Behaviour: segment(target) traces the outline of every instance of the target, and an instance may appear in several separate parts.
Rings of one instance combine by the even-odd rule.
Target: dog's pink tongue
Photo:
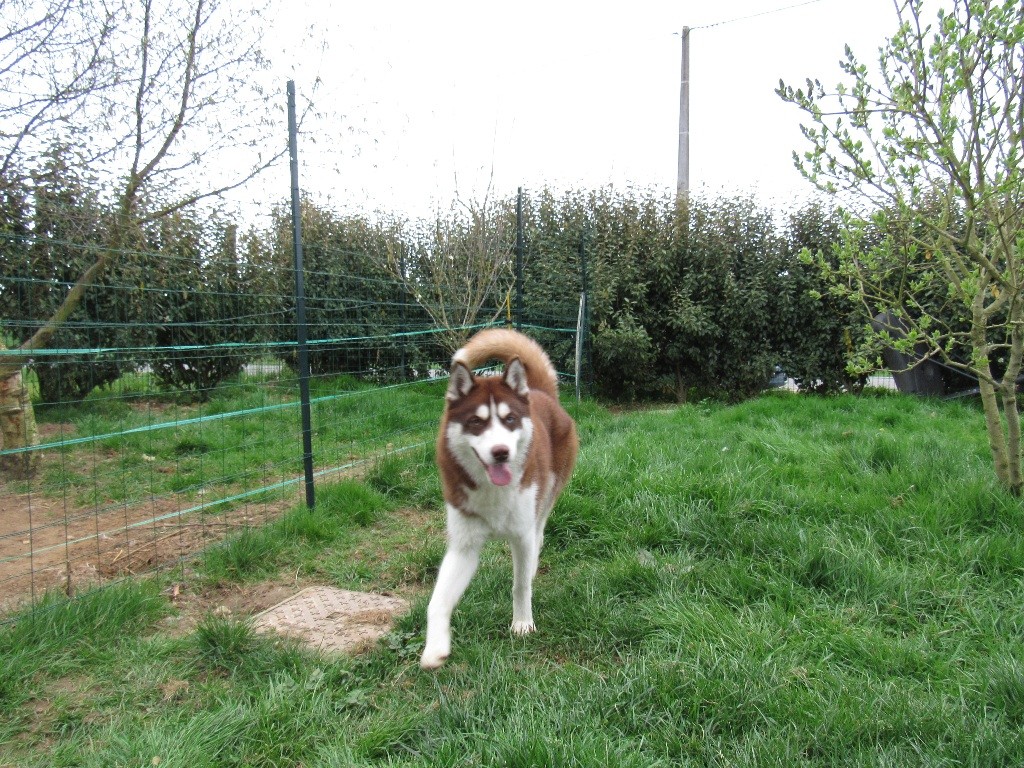
[[[497,486],[504,486],[510,483],[512,479],[511,473],[507,464],[487,464],[487,472],[492,483]]]

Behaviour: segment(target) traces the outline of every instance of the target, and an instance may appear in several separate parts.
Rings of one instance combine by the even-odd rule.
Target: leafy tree
[[[1024,6],[1017,0],[953,0],[951,8],[930,12],[924,0],[895,0],[899,29],[880,49],[877,71],[871,71],[847,49],[843,68],[848,81],[829,94],[819,81],[809,81],[803,90],[780,84],[779,96],[803,110],[810,119],[803,132],[811,148],[794,159],[804,175],[826,191],[844,194],[851,202],[836,265],[822,264],[834,280],[836,293],[859,304],[871,318],[886,313],[890,323],[867,331],[869,338],[909,353],[916,349],[977,377],[996,476],[1005,487],[1018,496],[1023,490],[1017,384],[1024,355],[1024,82]],[[947,302],[961,309],[963,331],[935,312],[935,284],[940,283]],[[872,364],[877,355],[869,350],[861,363]],[[869,222],[853,212],[874,210]],[[882,237],[869,240],[873,228]]]

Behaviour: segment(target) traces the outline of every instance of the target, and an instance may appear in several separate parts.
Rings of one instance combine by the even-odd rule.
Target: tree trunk
[[[1014,378],[1004,382],[1004,390],[1001,398],[1003,405],[1003,412],[1007,426],[1006,436],[1007,472],[1007,485],[1011,493],[1015,496],[1021,496],[1024,489],[1024,481],[1021,470],[1021,444],[1020,417],[1018,409],[1016,390],[1016,382]]]
[[[971,339],[974,368],[979,378],[979,393],[982,404],[989,444],[997,479],[1002,486],[1015,495],[1021,495],[1019,418],[1016,409],[1015,379],[1011,379],[1009,383],[1011,388],[1007,396],[1005,374],[1002,382],[997,383],[992,374],[991,363],[987,338],[987,318],[984,308],[984,286],[988,283],[983,273],[982,287],[972,301],[972,316]],[[1003,430],[1002,415],[1000,411],[1000,396],[1004,405],[1012,401],[1013,413],[1009,415],[1009,436]]]
[[[992,456],[997,479],[1005,487],[1010,488],[1010,464],[1003,435],[998,402],[995,388],[990,381],[979,378],[979,392],[982,403],[990,450]]]
[[[1013,302],[1010,313],[1011,332],[1010,337],[1010,352],[1001,384],[1001,398],[1006,427],[1006,448],[1008,460],[1008,487],[1013,495],[1021,496],[1024,489],[1024,479],[1021,467],[1021,428],[1017,392],[1017,382],[1024,360],[1024,309],[1019,302]]]
[[[11,362],[0,359],[0,450],[7,450],[30,447],[38,444],[38,432],[31,400],[24,377],[22,359],[14,357]],[[112,248],[104,252],[97,259],[78,279],[54,314],[19,349],[28,353],[32,350],[46,347],[56,332],[79,305],[86,291],[102,274],[110,262],[114,252]],[[16,454],[0,456],[0,473],[18,478],[27,478],[33,475],[39,464],[39,454],[35,451],[25,451]],[[122,243],[121,235],[125,229],[114,230],[114,243]],[[0,341],[0,350],[7,348]]]
[[[0,433],[0,450],[6,451],[38,445],[38,434],[33,407],[22,369],[18,367],[13,373],[8,368],[0,372]],[[39,464],[39,454],[35,451],[25,451],[18,453],[0,456],[0,474],[17,479],[25,479],[33,475]],[[1,341],[0,349],[5,349]]]

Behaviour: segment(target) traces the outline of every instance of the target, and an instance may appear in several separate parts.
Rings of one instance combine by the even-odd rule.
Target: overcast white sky
[[[492,175],[496,194],[513,194],[517,186],[593,187],[606,184],[675,189],[677,163],[681,27],[691,26],[691,190],[753,192],[768,203],[782,206],[810,189],[792,166],[791,151],[805,148],[798,127],[803,115],[774,95],[780,77],[797,86],[809,75],[833,86],[840,76],[838,64],[846,43],[872,67],[879,47],[897,26],[892,0],[635,0],[629,3],[523,0],[517,3],[459,2],[384,2],[293,3],[284,22],[297,28],[311,24],[330,41],[328,51],[288,44],[273,57],[304,94],[317,76],[323,81],[316,103],[342,118],[332,122],[328,140],[299,137],[302,188],[347,210],[375,209],[421,215],[449,205],[455,195],[481,197]],[[293,39],[281,33],[275,43]]]

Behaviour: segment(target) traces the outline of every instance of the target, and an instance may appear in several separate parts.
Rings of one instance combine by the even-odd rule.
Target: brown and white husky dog
[[[513,605],[511,631],[517,635],[535,631],[532,609],[532,581],[536,574],[546,521],[556,500],[569,479],[579,450],[575,424],[558,402],[557,375],[547,355],[535,341],[511,329],[489,329],[480,332],[455,353],[436,448],[436,460],[439,467],[447,513],[447,547],[428,608],[426,640],[420,663],[424,669],[440,668],[451,652],[450,624],[452,613],[477,568],[481,549],[490,538],[509,540],[513,562]],[[474,376],[473,369],[492,360],[499,360],[506,365],[502,376]]]

